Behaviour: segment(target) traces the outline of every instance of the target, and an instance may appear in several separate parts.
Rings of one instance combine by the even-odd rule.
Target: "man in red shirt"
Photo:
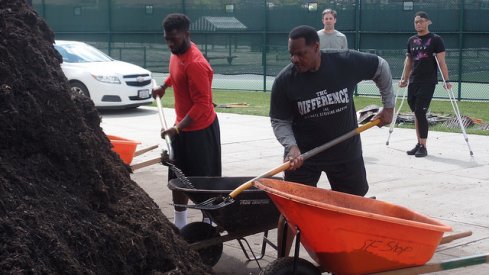
[[[167,45],[171,52],[169,67],[169,75],[161,86],[153,90],[153,96],[163,96],[167,87],[173,87],[175,102],[176,121],[174,126],[161,132],[162,139],[167,135],[171,138],[174,158],[173,163],[187,176],[221,176],[221,151],[219,122],[213,104],[211,87],[213,76],[213,71],[210,65],[195,44],[190,40],[189,29],[190,21],[188,17],[182,14],[170,14],[163,20],[164,35]],[[187,217],[186,208],[182,207],[175,207],[174,223],[179,228],[185,227]],[[183,192],[173,191],[173,204],[188,204],[188,199]],[[169,170],[168,180],[176,178],[173,172]]]

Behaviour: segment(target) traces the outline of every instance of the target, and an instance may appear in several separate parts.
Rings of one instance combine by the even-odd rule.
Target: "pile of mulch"
[[[72,94],[60,67],[61,58],[53,48],[54,34],[43,20],[31,8],[25,1],[0,0],[0,267],[1,273],[58,274],[211,274],[210,269],[200,262],[199,258],[176,233],[176,228],[169,222],[149,196],[130,179],[130,170],[111,149],[110,143],[100,127],[100,116],[90,100],[83,96]]]

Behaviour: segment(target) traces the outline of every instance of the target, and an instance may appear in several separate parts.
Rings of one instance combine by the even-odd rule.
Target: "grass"
[[[233,103],[245,103],[249,105],[244,108],[228,108],[216,107],[216,112],[264,116],[269,116],[270,92],[264,92],[239,91],[231,90],[213,90],[213,99],[215,104],[222,105]],[[462,101],[457,103],[460,110],[461,114],[476,119],[480,119],[484,123],[489,123],[489,102],[474,102]],[[438,100],[434,99],[430,106],[430,112],[437,115],[444,116],[454,116],[453,108],[450,101],[446,100]],[[380,97],[358,96],[354,98],[356,109],[359,110],[366,106],[375,104],[381,106]],[[168,88],[166,94],[163,98],[163,106],[169,108],[173,108],[173,90]],[[430,126],[430,130],[434,131],[453,132],[461,132],[461,128],[451,129],[439,124],[440,125]],[[489,131],[471,128],[466,128],[467,134],[489,135]],[[400,113],[411,113],[405,99]],[[414,124],[406,124],[402,125],[396,125],[396,127],[405,128],[414,128]],[[399,97],[397,104],[398,106],[401,100]]]
[[[218,105],[223,105],[231,103],[246,103],[249,105],[245,108],[227,108],[217,107],[216,112],[232,113],[248,115],[269,116],[270,92],[245,91],[225,90],[213,90],[213,102]],[[173,95],[173,90],[169,88],[162,100],[163,107],[173,108],[173,104],[174,100]]]

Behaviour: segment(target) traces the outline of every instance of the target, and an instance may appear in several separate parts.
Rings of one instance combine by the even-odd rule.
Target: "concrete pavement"
[[[474,235],[440,246],[431,261],[436,261],[484,253],[489,253],[489,203],[487,198],[489,194],[489,137],[485,136],[469,135],[469,141],[475,156],[470,156],[468,148],[462,134],[435,132],[430,132],[428,143],[428,158],[415,158],[404,153],[415,144],[415,131],[408,129],[394,129],[387,147],[388,128],[379,128],[375,127],[362,133],[364,156],[370,187],[368,196],[376,196],[377,199],[401,205],[439,220],[453,227],[454,232],[472,231]],[[274,137],[268,117],[249,116],[219,113],[222,147],[223,176],[256,176],[281,164],[283,149]],[[165,145],[159,136],[160,125],[157,109],[149,107],[142,107],[132,110],[102,112],[102,127],[106,133],[140,141],[139,149],[158,144],[159,148],[134,158],[132,165],[159,156]],[[169,219],[173,221],[173,207],[169,205],[171,201],[171,194],[166,186],[167,167],[157,164],[135,171],[131,177],[150,195]],[[224,251],[220,261],[213,269],[218,274],[259,274],[259,269],[256,262],[247,262],[237,240],[224,242]],[[440,274],[489,274],[489,264],[446,271]],[[269,247],[264,258],[258,262],[263,267],[276,258],[276,251]],[[254,235],[247,238],[255,251],[258,253],[262,235]],[[201,211],[189,210],[189,221],[201,221]],[[173,109],[164,109],[167,122],[172,125],[175,117]],[[318,187],[329,188],[326,177],[322,177]],[[275,242],[276,230],[272,230],[269,237]],[[304,249],[300,257],[310,259]]]

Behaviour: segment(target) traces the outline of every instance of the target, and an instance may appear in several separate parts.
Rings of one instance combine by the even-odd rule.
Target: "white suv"
[[[61,67],[71,86],[72,90],[83,94],[91,98],[97,108],[131,108],[151,104],[153,100],[151,93],[154,84],[153,83],[151,72],[136,65],[125,62],[115,60],[105,54],[99,50],[83,42],[56,40],[54,46],[64,59]]]

